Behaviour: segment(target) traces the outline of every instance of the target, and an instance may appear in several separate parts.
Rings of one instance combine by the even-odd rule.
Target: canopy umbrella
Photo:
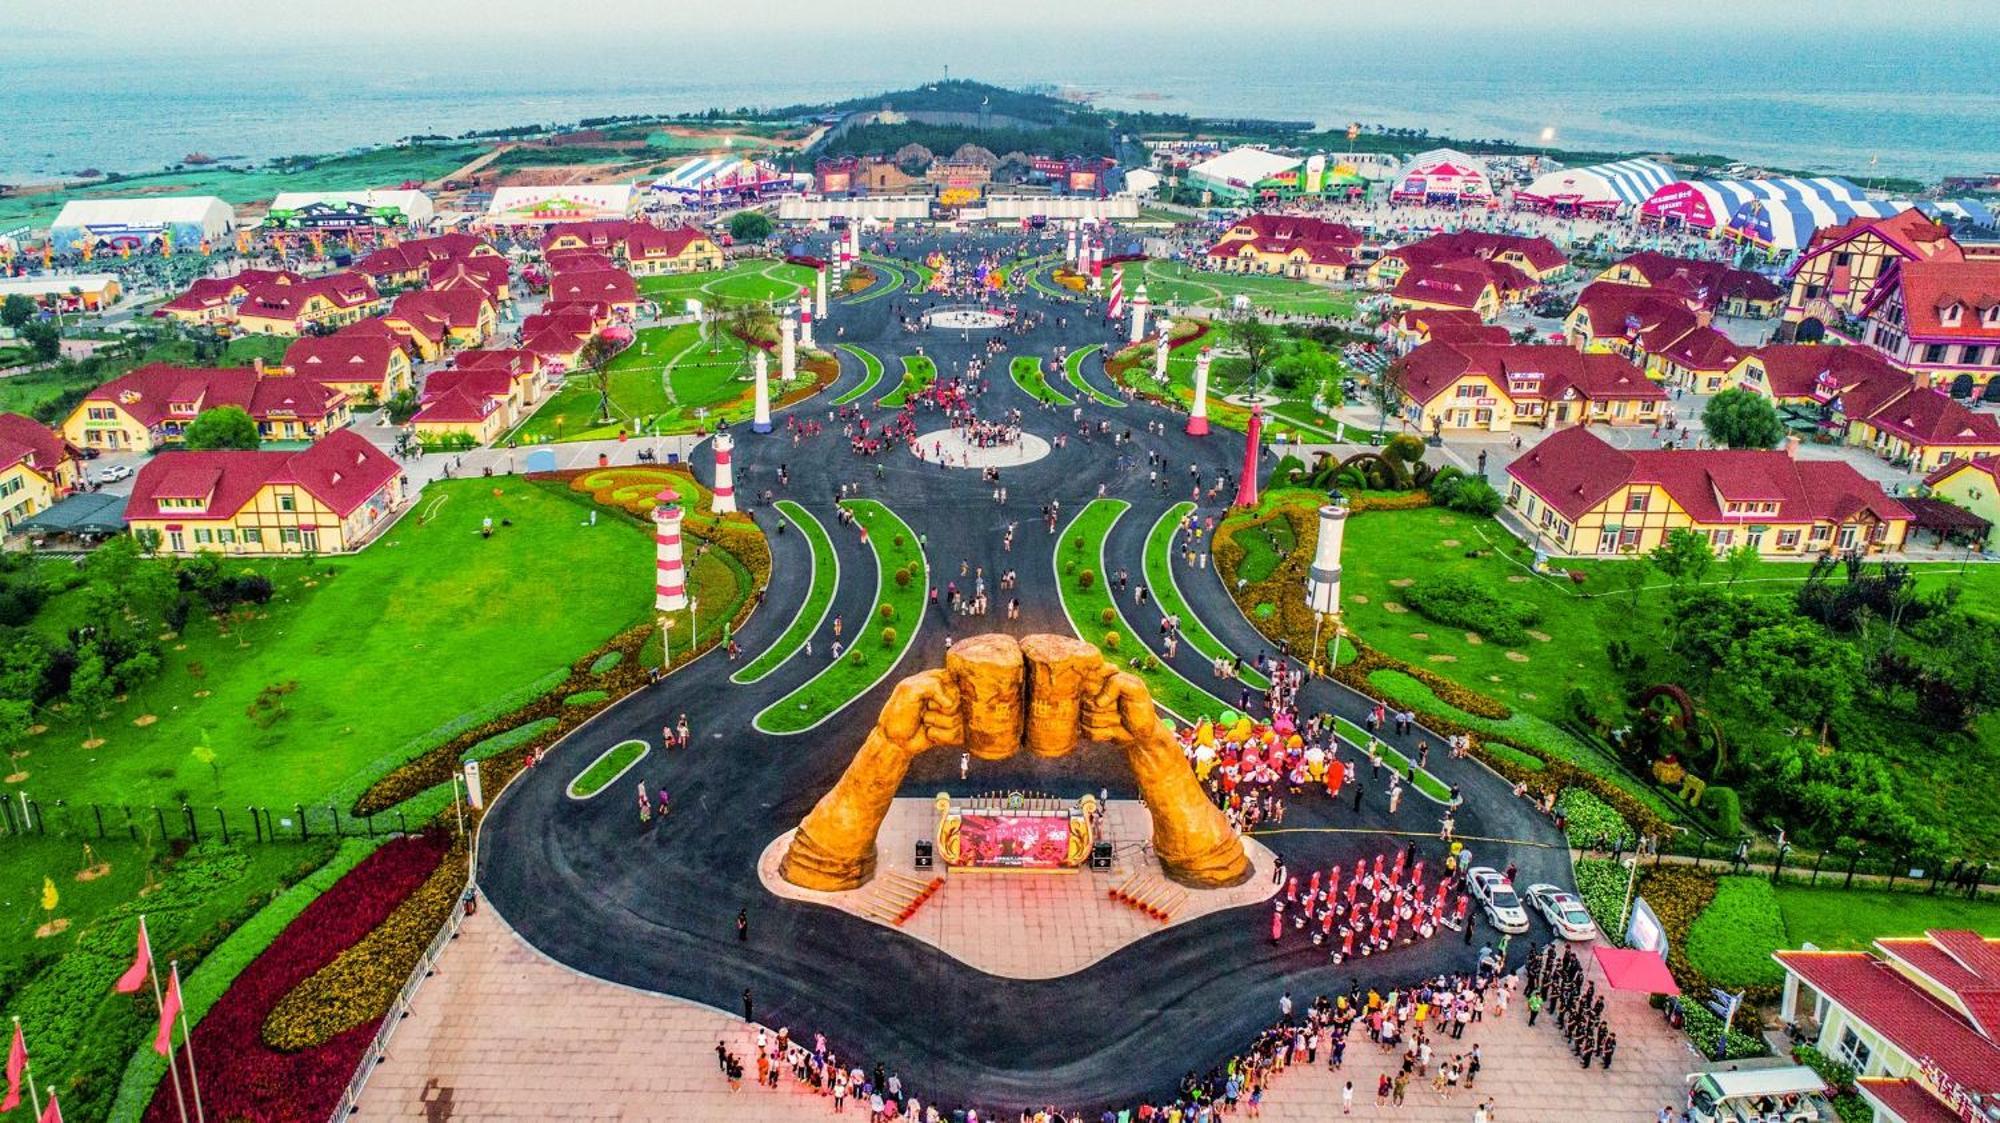
[[[1593,953],[1610,987],[1621,990],[1639,991],[1651,994],[1680,995],[1680,990],[1662,957],[1658,953],[1635,949],[1618,949],[1599,944],[1593,947]]]

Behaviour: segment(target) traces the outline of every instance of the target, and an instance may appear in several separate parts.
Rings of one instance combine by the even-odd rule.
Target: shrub
[[[893,621],[896,615],[894,606],[886,602],[879,605],[877,611],[879,617],[884,621]]]
[[[893,573],[893,580],[899,588],[906,588],[912,579],[910,569],[906,566],[897,568]]]
[[[1115,629],[1105,631],[1101,641],[1103,648],[1108,651],[1114,651],[1118,649],[1121,641],[1120,633]]]
[[[590,673],[594,675],[601,675],[615,667],[624,659],[624,652],[614,649],[605,652],[590,663]]]
[[[1827,1088],[1838,1094],[1852,1091],[1858,1075],[1853,1067],[1831,1058],[1813,1046],[1801,1045],[1794,1048],[1793,1055],[1796,1061],[1810,1068],[1825,1081]]]
[[[567,695],[563,700],[563,704],[567,706],[589,706],[607,700],[608,692],[601,690],[584,690]]]
[[[1114,625],[1119,619],[1117,610],[1113,607],[1107,606],[1100,611],[1099,616],[1100,622],[1105,625]]]
[[[1628,873],[1620,863],[1605,859],[1584,859],[1576,862],[1574,867],[1578,893],[1601,931],[1612,944],[1623,946],[1623,933],[1619,926],[1628,882]]]
[[[1559,796],[1557,806],[1566,817],[1566,833],[1571,846],[1578,848],[1586,848],[1621,839],[1632,840],[1634,836],[1629,824],[1615,809],[1590,791],[1580,788],[1565,788]]]
[[[1453,480],[1442,497],[1438,496],[1437,489],[1433,488],[1433,498],[1440,501],[1449,509],[1480,516],[1490,516],[1496,514],[1503,505],[1503,497],[1490,483],[1480,477],[1462,477]]]
[[[1702,1057],[1712,1059],[1716,1057],[1716,1042],[1723,1033],[1722,1021],[1697,1001],[1682,1002],[1684,1017],[1684,1030]],[[1742,1059],[1767,1055],[1768,1050],[1761,1040],[1731,1029],[1727,1034],[1727,1046],[1723,1059]]]
[[[1077,579],[1079,588],[1087,590],[1091,588],[1094,584],[1096,575],[1092,569],[1087,568],[1079,572]]]
[[[1716,826],[1718,834],[1726,838],[1734,838],[1743,834],[1741,801],[1739,793],[1733,787],[1711,784],[1705,788],[1701,797],[1700,807],[1706,811]]]
[[[893,627],[884,627],[881,631],[881,641],[884,647],[893,647],[897,641],[898,635],[897,630]]]
[[[867,660],[865,652],[857,646],[849,651],[845,658],[852,666],[862,666],[866,664]]]
[[[1493,642],[1509,646],[1525,643],[1529,638],[1518,607],[1504,602],[1488,587],[1468,575],[1445,573],[1423,577],[1404,591],[1404,600],[1415,610],[1434,622],[1477,632]]]
[[[1526,751],[1500,742],[1495,741],[1485,743],[1483,747],[1486,754],[1517,767],[1530,771],[1542,771],[1546,766],[1541,759]]]
[[[897,533],[892,536],[892,546],[899,550],[905,545],[905,541],[904,537],[901,533]]]
[[[1730,989],[1781,985],[1786,972],[1770,957],[1772,952],[1789,944],[1772,885],[1762,877],[1731,876],[1718,879],[1714,898],[1689,927],[1687,954],[1689,962],[1717,985]]]

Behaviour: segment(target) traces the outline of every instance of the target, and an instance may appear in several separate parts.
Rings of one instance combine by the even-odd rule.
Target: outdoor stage
[[[1052,979],[1072,974],[1152,934],[1220,911],[1264,903],[1281,888],[1271,879],[1276,857],[1261,842],[1243,839],[1255,873],[1242,885],[1221,889],[1185,889],[1165,879],[1147,844],[1152,831],[1150,814],[1140,800],[1112,800],[1107,806],[1099,841],[1113,844],[1112,870],[947,870],[942,861],[928,871],[915,868],[915,842],[934,838],[939,816],[934,800],[901,797],[893,802],[878,836],[878,868],[869,885],[843,892],[817,892],[789,884],[777,872],[794,832],[783,833],[764,849],[758,864],[759,877],[768,891],[791,900],[830,906],[928,944],[982,973],[1016,979]],[[1165,920],[1112,898],[1111,891],[1123,886],[1148,902],[1161,901]],[[913,890],[941,878],[944,882],[899,925],[895,921]],[[1268,916],[1246,912],[1242,919],[1245,941],[1253,940]]]

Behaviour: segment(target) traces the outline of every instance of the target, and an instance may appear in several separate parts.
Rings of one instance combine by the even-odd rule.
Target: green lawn
[[[895,263],[885,259],[869,257],[865,259],[865,265],[884,280],[859,293],[845,298],[847,303],[854,304],[872,301],[901,291],[909,284],[909,275]]]
[[[764,651],[732,675],[732,681],[743,685],[760,680],[792,657],[819,628],[831,606],[839,575],[838,561],[827,531],[811,513],[792,500],[777,500],[776,508],[795,530],[805,536],[810,546],[812,571],[807,595],[798,612],[780,637]]]
[[[1440,802],[1447,802],[1450,797],[1449,786],[1425,769],[1421,769],[1398,749],[1389,743],[1381,742],[1378,747],[1380,754],[1389,767],[1409,781],[1421,792]],[[1334,715],[1338,735],[1358,752],[1364,755],[1370,736],[1365,729],[1343,716]]]
[[[252,618],[219,624],[201,616],[164,653],[164,670],[101,720],[52,714],[49,731],[28,741],[22,779],[6,786],[7,796],[24,787],[41,801],[177,806],[183,796],[198,807],[309,804],[422,748],[427,732],[556,672],[644,614],[651,600],[652,553],[645,528],[621,519],[601,519],[591,528],[582,498],[511,478],[433,483],[415,509],[361,555],[320,559],[310,573],[301,560],[246,562],[275,581],[278,595]],[[291,683],[280,717],[263,727],[244,711],[265,687]],[[498,528],[490,540],[479,537],[480,520],[490,516]],[[214,770],[191,754],[198,746],[214,750]],[[107,743],[91,750],[80,747],[93,731]],[[65,604],[60,598],[43,611],[59,621]]]
[[[2000,933],[2000,900],[1969,901],[1946,893],[1932,895],[1881,890],[1868,891],[1781,885],[1775,891],[1789,947],[1809,942],[1826,949],[1865,949],[1874,938],[1889,936],[1916,936],[1931,928],[1969,928],[1990,936]],[[1822,874],[1823,885],[1830,875]]]
[[[1009,368],[1010,377],[1017,386],[1038,400],[1060,406],[1074,405],[1073,398],[1057,390],[1049,384],[1040,359],[1032,356],[1018,356],[1011,360]]]
[[[928,586],[927,561],[914,533],[893,510],[874,500],[858,499],[843,502],[866,530],[878,569],[876,606],[867,619],[851,623],[844,635],[851,647],[836,661],[829,658],[824,668],[796,689],[758,714],[752,723],[761,732],[776,735],[805,732],[834,715],[893,671],[920,629]],[[900,568],[909,574],[908,582],[900,584],[893,577]],[[893,627],[894,638],[884,643],[883,627]],[[891,618],[885,621],[880,609],[885,605],[891,609]]]
[[[901,408],[911,396],[921,393],[935,381],[937,374],[934,362],[926,356],[904,356],[902,360],[904,369],[900,382],[895,389],[877,401],[879,407],[892,409]]]
[[[1149,532],[1144,551],[1143,570],[1147,583],[1165,614],[1180,616],[1180,636],[1192,648],[1211,661],[1231,657],[1235,654],[1212,634],[1188,605],[1178,588],[1175,565],[1179,558],[1174,546],[1176,527],[1195,508],[1192,502],[1183,501],[1170,508],[1162,515]],[[1270,680],[1252,665],[1246,664],[1241,673],[1241,680],[1258,689],[1268,688]]]
[[[1354,294],[1304,280],[1274,276],[1226,274],[1200,271],[1182,263],[1148,259],[1140,268],[1138,277],[1127,276],[1129,288],[1142,279],[1154,304],[1172,303],[1221,310],[1231,307],[1236,296],[1245,294],[1258,309],[1280,314],[1353,316],[1356,302]]]
[[[637,279],[642,295],[659,303],[668,314],[677,315],[686,312],[686,301],[691,298],[710,305],[718,299],[764,302],[784,302],[792,300],[802,288],[810,292],[814,283],[813,270],[778,260],[757,258],[746,260],[717,271],[651,276]]]
[[[713,348],[695,324],[640,329],[634,344],[618,354],[609,365],[612,422],[600,422],[598,393],[587,374],[571,374],[565,386],[516,429],[512,437],[524,443],[601,439],[619,434],[682,433],[713,426],[718,418],[737,422],[749,419],[754,409],[754,385],[748,345],[729,337]],[[776,369],[771,369],[774,398],[784,390]]]
[[[1101,350],[1103,344],[1092,344],[1071,353],[1065,361],[1065,372],[1071,384],[1101,404],[1116,408],[1123,408],[1128,404],[1116,395],[1100,390],[1083,376],[1082,370],[1085,358]]]
[[[100,383],[104,377],[87,375],[74,366],[59,366],[52,368],[0,378],[0,411],[30,415],[37,408],[72,390],[87,389]]]
[[[1098,646],[1109,660],[1123,665],[1144,680],[1157,705],[1184,722],[1196,722],[1234,707],[1190,681],[1166,663],[1148,655],[1148,649],[1126,621],[1106,580],[1105,545],[1114,524],[1131,506],[1123,500],[1094,499],[1081,510],[1059,537],[1055,559],[1061,603],[1077,636]],[[1081,577],[1086,571],[1093,575],[1087,587]]]
[[[642,740],[624,740],[610,747],[594,759],[575,776],[566,788],[571,799],[587,799],[599,793],[625,773],[650,751],[650,746]]]
[[[842,406],[862,398],[878,385],[884,375],[884,366],[880,359],[870,352],[857,346],[840,343],[838,346],[862,362],[864,369],[863,379],[857,386],[835,398],[830,404],[834,406]]]

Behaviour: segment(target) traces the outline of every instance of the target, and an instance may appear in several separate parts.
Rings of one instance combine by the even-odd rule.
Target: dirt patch
[[[1414,632],[1409,635],[1410,639],[1416,641],[1426,641],[1430,639],[1430,635],[1425,632]]]
[[[1511,661],[1521,663],[1529,662],[1529,656],[1521,652],[1509,650],[1505,653],[1505,657]]]
[[[1474,632],[1465,632],[1464,639],[1467,644],[1473,646],[1477,646],[1482,645],[1484,641],[1482,636],[1478,633]]]
[[[1526,632],[1529,636],[1538,642],[1547,643],[1552,641],[1552,636],[1547,633],[1537,630],[1530,629]]]
[[[1502,681],[1501,676],[1494,674],[1490,674],[1487,676],[1489,681],[1497,684]]]
[[[1455,548],[1462,545],[1462,541],[1454,538],[1441,539],[1439,544],[1444,547],[1451,548]]]
[[[1521,574],[1511,574],[1506,576],[1506,581],[1510,583],[1525,583],[1531,580],[1529,576]]]
[[[1363,594],[1353,594],[1348,597],[1349,603],[1365,605],[1369,603],[1369,598]]]
[[[1392,614],[1403,614],[1409,611],[1407,607],[1397,602],[1384,602],[1382,607],[1388,612]]]
[[[20,770],[9,774],[4,777],[4,782],[10,784],[18,784],[24,782],[28,779],[30,774],[24,770]]]
[[[1519,696],[1523,701],[1532,701],[1537,699],[1538,695],[1533,692],[1526,691],[1522,691]]]
[[[1449,663],[1457,661],[1457,657],[1449,654],[1438,653],[1428,656],[1428,661],[1436,663]]]
[[[204,698],[209,697],[212,692],[206,688],[195,692],[193,696],[196,698]]]
[[[1393,579],[1388,582],[1392,587],[1401,588],[1411,587],[1415,582],[1412,578],[1399,578]]]
[[[158,720],[157,715],[149,714],[142,714],[133,720],[134,726],[144,727],[152,725]]]
[[[27,733],[32,736],[38,736],[46,733],[49,728],[46,724],[35,724],[28,728]]]
[[[87,749],[95,749],[100,747],[106,743],[106,739],[93,737],[85,740],[80,743],[82,748]]]
[[[77,872],[74,879],[80,882],[94,881],[107,875],[113,870],[110,863],[101,861]]]
[[[40,939],[48,938],[61,934],[69,929],[71,922],[68,918],[57,918],[38,927],[35,931],[35,938]]]

